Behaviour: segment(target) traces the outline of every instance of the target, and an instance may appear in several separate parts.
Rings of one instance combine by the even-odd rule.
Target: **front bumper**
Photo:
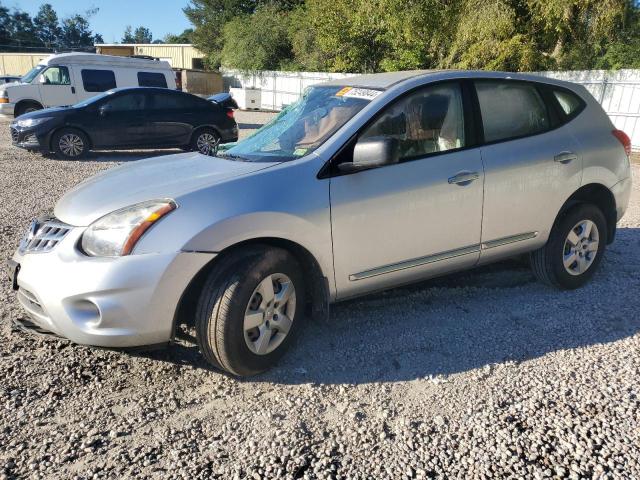
[[[9,115],[13,116],[14,115],[15,105],[12,103],[0,103],[0,115]]]
[[[207,253],[177,252],[166,254],[146,254],[112,258],[87,257],[77,250],[76,245],[84,228],[74,228],[52,251],[44,253],[14,253],[13,260],[21,265],[16,279],[18,300],[31,319],[38,327],[80,344],[108,347],[130,347],[168,343],[173,334],[175,312],[181,297],[191,280],[215,255]]]
[[[21,148],[32,150],[48,151],[50,149],[45,148],[46,140],[43,136],[37,134],[35,129],[25,129],[18,127],[12,123],[10,126],[10,133],[12,141],[12,144]]]

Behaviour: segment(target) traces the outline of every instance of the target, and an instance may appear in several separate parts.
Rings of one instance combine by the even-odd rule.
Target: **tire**
[[[305,299],[305,286],[301,267],[295,258],[284,249],[265,247],[259,248],[254,247],[233,253],[213,268],[203,288],[197,305],[195,322],[198,346],[205,359],[214,366],[237,376],[248,376],[262,372],[272,367],[281,357],[290,345],[303,322]],[[284,302],[278,303],[278,294],[289,292]],[[274,295],[270,297],[269,284]]]
[[[222,137],[214,130],[210,128],[204,128],[196,131],[193,136],[191,144],[191,149],[205,155],[211,156],[216,154]]]
[[[40,104],[36,103],[24,103],[20,105],[19,106],[14,113],[14,117],[18,117],[24,114],[29,113],[40,110],[43,108]]]
[[[536,277],[543,283],[562,289],[575,289],[581,287],[591,279],[597,270],[604,255],[607,241],[607,225],[605,217],[599,208],[590,204],[581,204],[572,208],[556,221],[546,245],[531,253],[531,266]]]
[[[89,139],[84,133],[79,130],[68,128],[63,128],[54,134],[52,141],[52,146],[55,153],[58,158],[69,160],[77,160],[85,157],[89,150]]]

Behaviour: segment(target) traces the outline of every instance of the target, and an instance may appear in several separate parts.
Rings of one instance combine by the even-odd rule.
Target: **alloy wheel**
[[[599,242],[599,232],[596,224],[590,220],[582,220],[575,225],[570,231],[565,241],[563,252],[563,263],[566,271],[570,274],[574,276],[583,274],[593,263],[598,252]]]
[[[296,308],[296,294],[294,284],[287,275],[280,273],[274,273],[263,279],[253,291],[244,315],[244,336],[247,346],[254,354],[265,355],[270,353],[280,346],[290,331],[294,319]]]
[[[199,152],[205,155],[215,155],[217,151],[219,143],[219,139],[216,135],[206,132],[199,135],[196,142],[197,148]]]
[[[59,140],[59,147],[61,152],[66,156],[71,157],[75,157],[81,154],[84,149],[84,143],[81,137],[76,134],[72,133],[68,133],[61,136]]]

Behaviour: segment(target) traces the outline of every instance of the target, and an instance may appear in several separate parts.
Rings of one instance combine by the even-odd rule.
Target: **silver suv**
[[[215,366],[237,375],[252,375],[274,365],[308,317],[326,314],[329,303],[526,253],[538,279],[561,289],[579,288],[594,275],[627,205],[631,187],[628,137],[617,129],[583,86],[532,76],[500,73],[443,71],[439,72],[401,72],[359,76],[310,87],[301,99],[245,141],[221,149],[215,158],[191,153],[149,159],[111,169],[78,185],[58,202],[52,216],[34,221],[10,264],[15,290],[30,319],[23,324],[60,335],[79,343],[115,348],[167,343],[173,338],[177,323],[194,325],[201,354]]]

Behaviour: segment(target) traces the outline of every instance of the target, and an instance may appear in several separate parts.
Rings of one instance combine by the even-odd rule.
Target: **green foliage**
[[[164,43],[181,44],[188,44],[193,43],[193,36],[194,30],[190,28],[183,30],[183,32],[179,34],[168,34],[164,37],[163,41]]]
[[[95,8],[85,12],[72,15],[60,21],[56,12],[50,4],[46,3],[41,5],[36,16],[32,18],[28,13],[15,8],[11,13],[6,7],[0,4],[0,51],[30,51],[44,49],[59,49],[92,47],[94,43],[101,42],[102,38],[99,34],[95,34],[90,30],[89,19],[99,10]]]
[[[238,16],[227,23],[223,29],[223,39],[224,43],[221,57],[222,65],[235,67],[245,71],[274,70],[281,68],[287,68],[292,59],[292,48],[289,38],[289,17],[285,11],[273,4],[266,4],[257,8],[253,14]]]
[[[153,40],[151,31],[147,28],[142,26],[137,27],[134,32],[129,24],[125,29],[122,39],[122,43],[130,43],[145,44],[152,43],[152,39]]]

